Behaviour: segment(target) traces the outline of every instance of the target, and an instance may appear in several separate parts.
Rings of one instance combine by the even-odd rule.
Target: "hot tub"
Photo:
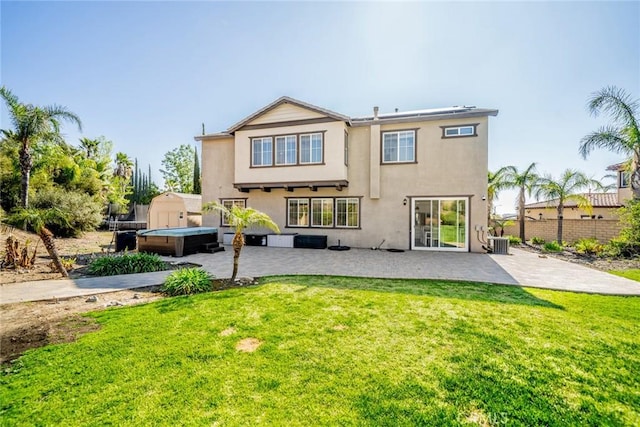
[[[182,228],[174,228],[143,230],[137,232],[138,252],[147,252],[178,257],[191,254],[197,253],[202,249],[205,244],[218,242],[218,237],[217,228],[209,227],[186,227]]]

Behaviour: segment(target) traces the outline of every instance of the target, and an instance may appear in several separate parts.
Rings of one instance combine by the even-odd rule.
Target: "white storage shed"
[[[147,229],[155,229],[185,227],[197,227],[202,226],[202,196],[197,194],[190,194],[171,192],[167,192],[153,198],[149,206],[147,218]]]

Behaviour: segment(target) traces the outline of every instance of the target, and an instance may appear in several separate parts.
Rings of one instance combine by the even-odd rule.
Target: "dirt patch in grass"
[[[236,350],[243,352],[252,352],[256,351],[263,342],[255,338],[246,338],[239,341],[236,345]]]
[[[49,301],[30,302],[0,305],[0,363],[4,364],[15,359],[27,350],[51,344],[70,342],[75,340],[83,334],[96,330],[99,326],[91,319],[80,315],[82,313],[104,309],[111,306],[124,306],[144,303],[163,298],[162,294],[158,292],[158,287],[133,289],[95,295],[95,302],[93,297],[85,296]]]
[[[232,327],[230,327],[220,332],[220,336],[229,336],[235,333],[236,331],[236,329]]]
[[[332,329],[336,331],[343,331],[348,329],[348,326],[341,324],[340,324],[333,326],[333,328]]]

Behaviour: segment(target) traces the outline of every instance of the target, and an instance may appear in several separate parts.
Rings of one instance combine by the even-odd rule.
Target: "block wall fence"
[[[620,222],[614,219],[563,219],[563,240],[569,243],[573,243],[582,238],[595,238],[602,243],[607,243],[613,238],[618,236],[622,228]],[[540,220],[529,220],[525,221],[525,234],[526,240],[536,237],[542,238],[546,241],[551,241],[556,240],[558,221],[557,219],[544,219]],[[519,236],[519,225],[517,222],[513,225],[504,228],[504,236],[508,235]]]

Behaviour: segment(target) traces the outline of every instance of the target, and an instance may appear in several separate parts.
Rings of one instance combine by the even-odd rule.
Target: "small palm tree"
[[[236,230],[232,242],[232,246],[234,250],[233,267],[231,282],[235,281],[238,270],[240,253],[245,243],[243,233],[244,230],[251,227],[265,227],[280,234],[279,228],[268,215],[264,213],[249,207],[244,208],[234,205],[229,209],[216,202],[211,202],[203,205],[203,212],[210,212],[217,211],[224,215],[228,224]]]
[[[498,192],[506,188],[506,182],[504,177],[505,171],[505,167],[503,167],[494,172],[488,170],[488,177],[487,200],[487,212],[489,221],[491,220],[493,213],[493,209],[494,201],[498,199]]]
[[[640,199],[640,100],[631,98],[625,91],[614,86],[609,86],[593,94],[589,100],[587,106],[593,116],[597,116],[602,112],[608,113],[613,120],[612,124],[604,126],[582,138],[579,151],[585,159],[594,148],[603,148],[613,152],[627,155],[632,161],[630,170],[631,180],[631,186],[634,198]]]
[[[23,209],[21,208],[12,213],[7,219],[7,222],[20,227],[31,227],[38,235],[42,241],[57,270],[64,277],[68,277],[68,274],[62,263],[55,244],[53,233],[47,228],[47,224],[55,224],[62,225],[69,227],[70,225],[67,218],[63,212],[57,208],[47,209]]]
[[[556,199],[558,204],[556,208],[558,221],[557,236],[557,242],[562,245],[563,229],[563,212],[566,201],[576,201],[579,208],[584,209],[590,212],[592,208],[589,199],[582,194],[579,194],[580,191],[591,187],[601,189],[602,186],[600,182],[587,176],[583,173],[575,170],[567,169],[562,174],[558,180],[554,180],[552,176],[548,175],[540,179],[540,184],[535,193],[536,199],[544,198],[550,201]]]
[[[525,234],[525,214],[526,194],[530,196],[539,187],[540,178],[536,172],[536,163],[531,163],[525,170],[521,171],[514,166],[507,166],[503,168],[502,179],[504,180],[502,188],[513,188],[519,190],[518,201],[518,206],[519,236],[522,241],[526,241]]]
[[[15,128],[10,134],[13,139],[20,144],[19,157],[21,173],[21,208],[28,208],[28,193],[30,182],[30,174],[33,166],[32,153],[32,146],[41,140],[51,140],[56,141],[61,140],[60,129],[60,119],[76,123],[81,131],[81,121],[76,115],[64,107],[55,105],[42,107],[21,103],[11,91],[2,85],[0,89],[0,97],[4,100],[8,110],[9,118]]]

